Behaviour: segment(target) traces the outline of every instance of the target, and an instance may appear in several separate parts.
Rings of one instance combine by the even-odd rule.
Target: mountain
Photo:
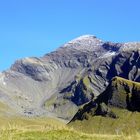
[[[47,54],[42,57],[38,58],[34,57],[26,58],[16,61],[11,67],[11,68],[5,71],[0,74],[0,102],[7,105],[12,111],[5,112],[12,115],[13,109],[16,115],[22,115],[30,117],[37,116],[53,116],[68,120],[71,120],[80,107],[86,103],[92,100],[96,100],[106,89],[111,81],[113,77],[117,76],[138,82],[140,81],[140,70],[139,72],[140,64],[139,51],[140,43],[135,42],[133,43],[119,43],[105,42],[92,35],[86,35],[77,38],[63,45],[55,51],[51,53]]]

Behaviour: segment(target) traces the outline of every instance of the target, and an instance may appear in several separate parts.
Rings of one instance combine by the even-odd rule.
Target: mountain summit
[[[81,36],[73,40],[72,40],[64,45],[64,47],[69,47],[79,50],[85,50],[92,51],[96,48],[102,45],[104,43],[102,41],[95,36],[91,35],[85,35]]]

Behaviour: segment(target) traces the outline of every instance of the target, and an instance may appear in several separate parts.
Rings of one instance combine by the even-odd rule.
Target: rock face
[[[85,35],[87,36],[82,36],[71,41],[62,46],[55,51],[44,56],[40,58],[33,57],[29,58],[25,58],[17,61],[13,64],[9,70],[5,71],[0,74],[0,102],[6,103],[15,110],[17,114],[31,116],[49,115],[59,117],[70,120],[78,110],[79,106],[97,98],[106,88],[113,77],[118,76],[135,81],[140,82],[140,60],[139,56],[140,50],[139,51],[140,43],[118,43],[104,42],[94,36],[90,35]]]

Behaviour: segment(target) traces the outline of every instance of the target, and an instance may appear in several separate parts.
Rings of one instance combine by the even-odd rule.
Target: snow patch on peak
[[[75,43],[80,42],[83,41],[81,42],[88,41],[94,41],[92,40],[97,41],[103,42],[95,36],[93,35],[83,35],[79,37],[77,37],[77,38],[72,40],[69,42],[67,43]]]
[[[97,48],[103,44],[103,41],[97,38],[96,36],[92,35],[85,35],[81,36],[77,38],[72,40],[64,45],[62,46],[64,47],[68,47],[79,50],[85,50],[92,51],[96,48]]]
[[[116,52],[113,51],[109,51],[107,52],[102,56],[98,58],[105,58],[110,57],[116,55]]]
[[[5,87],[6,83],[5,81],[5,77],[1,72],[0,74],[0,83],[2,83]]]
[[[92,38],[97,39],[97,37],[93,35],[83,35],[79,37],[78,37],[75,39],[73,40],[76,40],[87,39]]]

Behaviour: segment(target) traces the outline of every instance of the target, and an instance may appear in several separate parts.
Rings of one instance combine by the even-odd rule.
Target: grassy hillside
[[[126,110],[121,110],[121,111],[114,108],[114,111],[122,117],[117,120],[112,119],[98,116],[91,118],[89,118],[89,120],[80,121],[76,121],[68,125],[59,120],[57,120],[50,118],[36,118],[14,117],[7,117],[3,115],[0,116],[0,140],[78,140],[76,139],[83,140],[121,140],[135,140],[139,140],[140,138],[139,130],[140,126],[139,120],[140,118],[140,114],[135,112],[135,113],[130,112]],[[124,131],[120,132],[121,129],[126,131]]]
[[[99,134],[95,132],[97,131],[92,132],[92,134],[83,133],[82,131],[77,129],[77,130],[72,128],[72,126],[68,126],[61,122],[60,121],[48,118],[38,118],[34,119],[24,118],[2,118],[1,116],[0,120],[0,124],[4,124],[0,126],[0,139],[3,140],[78,140],[109,140],[129,140],[139,140],[140,136],[138,133],[136,135],[126,136],[123,134],[118,135],[106,134]],[[74,124],[78,127],[79,126],[79,122],[76,123],[78,124]],[[84,127],[84,130],[88,128],[86,127]],[[89,123],[90,124],[93,122]],[[92,127],[94,126],[93,124]]]
[[[99,134],[117,134],[122,135],[120,134],[131,135],[140,134],[140,121],[139,123],[140,117],[140,113],[138,112],[131,112],[125,109],[111,108],[113,112],[114,112],[120,117],[116,119],[114,119],[109,117],[105,117],[99,116],[89,117],[88,120],[81,120],[83,121],[77,120],[75,121],[70,123],[69,125],[75,129],[79,131],[81,131],[85,133],[90,133],[90,134],[94,133]]]
[[[95,101],[91,101],[80,108],[79,110],[72,120],[69,125],[70,126],[79,131],[81,131],[85,133],[90,133],[90,134],[94,133],[99,134],[117,134],[122,135],[120,134],[129,135],[133,135],[140,134],[140,121],[139,123],[140,117],[140,83],[131,81],[120,77],[114,77],[111,82],[105,91],[101,94],[98,97]]]
[[[120,77],[114,77],[104,92],[97,97],[98,98],[94,100],[87,103],[81,107],[77,113],[74,118],[74,120],[79,118],[79,120],[83,120],[84,119],[79,116],[93,116],[98,115],[107,116],[115,118],[117,118],[117,115],[115,115],[115,112],[110,109],[113,107],[115,107],[119,109],[126,109],[134,112],[136,111],[140,112],[140,83],[131,81]]]
[[[138,82],[136,82],[119,77],[114,77],[116,78],[113,78],[110,84],[104,93],[100,97],[105,99],[105,96],[108,96],[108,103],[114,106],[122,108],[127,108],[128,110],[135,111],[139,111],[140,113],[140,83]]]

